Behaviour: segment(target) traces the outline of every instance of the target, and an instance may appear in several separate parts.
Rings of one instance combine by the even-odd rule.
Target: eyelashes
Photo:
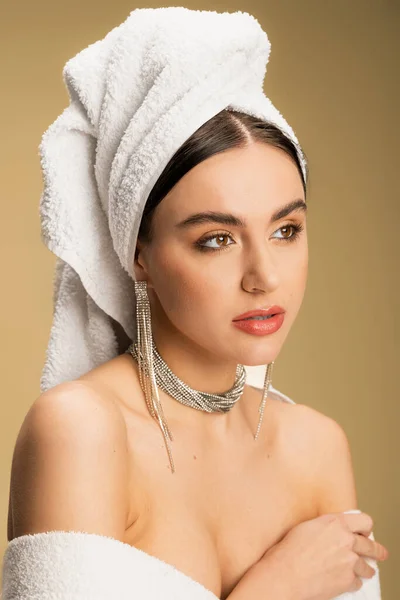
[[[202,245],[209,241],[218,238],[226,238],[230,237],[233,240],[231,232],[222,232],[220,233],[215,233],[211,235],[204,237],[197,241],[194,244],[197,249],[202,252],[212,252],[216,251],[218,252],[225,249],[234,244],[226,244],[222,246],[218,247],[213,247]],[[286,238],[275,238],[284,243],[292,243],[297,240],[304,228],[303,224],[296,224],[290,223],[283,226],[276,231],[280,231],[286,229],[293,229],[293,234]]]

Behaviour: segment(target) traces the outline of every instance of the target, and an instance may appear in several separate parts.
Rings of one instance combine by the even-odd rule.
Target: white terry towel
[[[225,108],[231,108],[274,123],[291,138],[297,148],[306,179],[305,159],[293,130],[263,92],[263,82],[270,51],[270,44],[267,35],[253,16],[239,11],[235,13],[191,10],[181,7],[133,10],[123,23],[109,32],[104,38],[90,45],[66,63],[62,74],[71,102],[44,134],[39,148],[43,173],[43,191],[40,203],[42,238],[47,247],[58,257],[54,282],[54,314],[41,382],[41,392],[67,380],[74,379],[127,349],[118,347],[115,325],[119,324],[131,342],[136,340],[135,305],[133,260],[140,220],[149,193],[168,162],[187,138],[212,117]]]
[[[21,536],[9,542],[4,556],[2,572],[2,589],[1,600],[183,600],[217,600],[218,596],[172,565],[160,559],[116,539],[100,535],[82,532],[72,532],[54,531]],[[362,578],[363,585],[359,591],[338,595],[335,600],[381,600],[379,573],[376,561],[365,559],[377,571],[371,579]],[[268,590],[264,591],[268,599]],[[361,512],[356,510],[347,512]]]
[[[1,600],[217,600],[217,596],[203,586],[170,564],[114,538],[83,532],[54,531],[21,536],[9,542],[4,558],[2,573],[3,580]]]
[[[381,590],[379,568],[377,561],[364,556],[364,560],[376,571],[372,578],[361,578],[363,585],[360,590],[350,593],[343,593],[334,600],[381,600]],[[361,513],[359,509],[350,510],[344,511],[344,514]],[[372,540],[376,540],[372,531],[368,537]]]

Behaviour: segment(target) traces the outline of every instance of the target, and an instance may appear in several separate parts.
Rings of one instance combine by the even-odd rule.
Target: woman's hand
[[[361,512],[357,514],[334,513],[322,515],[316,518],[303,522],[292,528],[280,542],[268,550],[257,564],[257,577],[262,577],[262,571],[266,573],[266,585],[273,571],[284,580],[287,589],[285,598],[293,598],[297,600],[329,600],[343,593],[356,591],[362,587],[361,577],[371,578],[376,571],[366,562],[365,557],[377,560],[385,560],[388,556],[388,550],[376,541],[368,539],[373,527],[373,520],[368,514]],[[266,586],[265,593],[269,592]]]

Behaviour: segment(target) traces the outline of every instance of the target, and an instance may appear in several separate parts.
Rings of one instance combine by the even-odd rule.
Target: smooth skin
[[[12,467],[8,538],[54,530],[76,530],[114,537],[174,565],[224,600],[247,573],[297,525],[320,515],[357,508],[355,484],[348,441],[342,428],[334,420],[303,404],[290,405],[270,396],[267,402],[260,437],[254,441],[261,391],[246,385],[242,398],[228,413],[208,413],[187,407],[159,390],[165,415],[174,436],[172,447],[176,470],[172,475],[160,427],[149,415],[139,381],[136,362],[131,356],[123,353],[74,381],[63,383],[40,395],[27,413],[16,442]],[[308,254],[305,211],[298,210],[271,224],[270,217],[278,209],[295,200],[305,200],[299,173],[290,158],[282,151],[258,142],[211,157],[186,174],[157,207],[154,218],[154,238],[150,246],[140,246],[134,266],[137,279],[148,281],[154,339],[162,357],[180,378],[197,390],[221,392],[232,386],[237,364],[264,365],[276,359],[301,306],[307,278]],[[236,329],[230,321],[245,311],[277,304],[287,311],[282,329],[266,337],[257,337]],[[183,228],[176,225],[195,212],[212,211],[230,212],[246,221],[245,228],[209,222]],[[303,229],[294,241],[288,241],[298,225]],[[217,250],[199,251],[198,243]]]

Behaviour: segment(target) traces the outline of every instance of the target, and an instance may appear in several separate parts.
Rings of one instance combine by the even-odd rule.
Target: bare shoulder
[[[347,438],[344,430],[337,421],[312,407],[304,404],[297,403],[288,405],[288,409],[284,412],[285,424],[290,430],[292,438],[297,449],[316,451],[319,447],[322,451],[326,445],[340,445],[347,444]]]
[[[125,528],[128,509],[127,487],[126,483],[128,470],[127,439],[125,424],[117,405],[92,385],[77,380],[58,385],[39,396],[31,406],[21,426],[15,445],[12,463],[10,493],[11,523],[9,527],[9,539],[28,533],[35,533],[53,530],[77,530],[101,534],[122,539]]]
[[[324,514],[330,512],[339,512],[357,508],[356,489],[350,445],[345,430],[337,421],[309,406],[302,404],[294,404],[284,414],[285,428],[291,459],[304,478],[304,482],[313,493],[318,509],[318,514]]]

